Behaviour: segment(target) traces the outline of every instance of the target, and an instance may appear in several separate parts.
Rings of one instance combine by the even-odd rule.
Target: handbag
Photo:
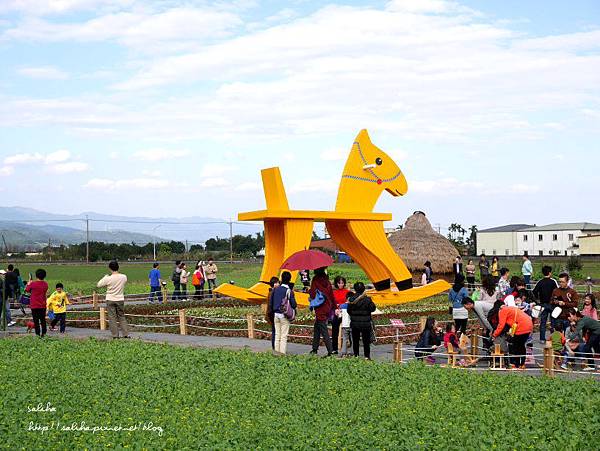
[[[510,337],[514,337],[515,336],[518,325],[516,321],[517,314],[518,310],[515,310],[515,316],[513,324],[510,328],[508,332],[508,334]]]
[[[19,300],[20,304],[23,305],[30,305],[30,293],[26,292],[22,294]]]
[[[377,340],[376,333],[375,325],[373,321],[371,319],[371,326],[370,339],[370,343],[372,344],[376,344]]]
[[[325,296],[318,290],[316,290],[316,293],[314,299],[309,299],[309,308],[315,308],[321,306],[325,301]]]

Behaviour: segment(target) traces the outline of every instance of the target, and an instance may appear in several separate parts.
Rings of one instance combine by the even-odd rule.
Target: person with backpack
[[[196,266],[195,270],[192,276],[192,284],[195,288],[194,297],[196,300],[200,300],[204,298],[204,293],[205,275],[204,275],[202,262],[199,262]]]
[[[281,283],[278,277],[272,276],[269,282],[269,292],[267,298],[268,299],[266,312],[265,317],[266,322],[271,325],[271,340],[272,350],[275,351],[275,344],[276,332],[274,318],[274,313],[272,309],[272,298],[273,290],[278,287]]]
[[[309,354],[317,354],[320,342],[320,338],[323,337],[327,351],[327,356],[331,356],[333,351],[331,338],[330,338],[327,325],[329,320],[335,313],[335,305],[333,289],[325,268],[317,268],[314,272],[309,291],[309,296],[311,300],[321,299],[322,303],[310,310],[315,310],[315,320],[313,332],[312,349]]]
[[[176,260],[174,269],[172,274],[171,279],[174,285],[174,290],[172,294],[172,301],[175,301],[181,298],[180,284],[181,270],[180,266],[181,264],[181,260]]]
[[[275,343],[274,350],[276,354],[286,354],[288,334],[291,321],[295,319],[295,310],[297,306],[294,293],[290,286],[291,278],[291,273],[285,270],[281,275],[281,284],[273,289],[270,299],[270,310],[274,313],[275,335]]]
[[[365,293],[365,285],[361,282],[356,282],[354,285],[355,294],[348,299],[348,313],[350,316],[350,323],[354,356],[358,358],[359,354],[360,337],[362,336],[365,360],[370,360],[370,347],[371,341],[372,319],[371,314],[377,309],[371,298]]]

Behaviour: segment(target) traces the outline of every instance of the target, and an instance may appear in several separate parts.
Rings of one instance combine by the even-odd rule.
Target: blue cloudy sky
[[[368,128],[374,143],[394,157],[407,176],[410,192],[403,198],[381,197],[377,210],[393,212],[397,224],[415,210],[425,210],[433,224],[461,223],[483,227],[516,222],[600,221],[598,208],[600,156],[600,6],[597,1],[472,1],[414,0],[326,2],[241,0],[228,2],[123,0],[1,0],[0,9],[0,204],[74,214],[91,210],[108,214],[181,216],[193,214],[230,218],[240,211],[263,208],[259,168],[280,165],[292,206],[299,208],[332,209],[344,160],[358,130]]]

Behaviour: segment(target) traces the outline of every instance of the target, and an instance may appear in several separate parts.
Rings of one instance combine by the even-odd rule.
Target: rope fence
[[[517,359],[525,359],[526,366],[518,371],[543,373],[549,376],[557,374],[571,374],[600,376],[600,356],[590,353],[575,351],[566,355],[558,354],[552,349],[551,342],[546,342],[542,351],[516,355],[502,352],[500,345],[496,344],[491,348],[482,347],[484,337],[479,327],[472,329],[467,342],[460,350],[455,350],[451,344],[439,351],[404,346],[403,339],[410,339],[413,343],[421,331],[399,333],[399,326],[379,324],[378,328],[393,328],[397,334],[378,336],[377,340],[391,340],[393,347],[393,361],[397,363],[407,363],[411,361],[433,359],[436,365],[440,361],[445,361],[444,366],[472,370],[486,370],[479,363],[489,363],[488,370],[499,371],[508,371],[514,369],[509,367],[508,362]],[[179,328],[179,334],[188,336],[188,331],[228,334],[241,334],[251,339],[257,339],[259,335],[264,338],[272,336],[272,331],[259,328],[259,324],[263,325],[268,322],[251,314],[243,318],[200,317],[186,314],[186,309],[179,309],[177,314],[144,315],[140,314],[126,314],[124,316],[138,320],[128,325],[137,329],[168,329]],[[99,318],[71,318],[65,320],[70,323],[99,323],[99,330],[107,330],[107,312],[105,307],[101,307],[97,310],[73,311],[69,315],[86,314],[97,314]],[[312,335],[288,334],[289,338],[305,340],[312,340]],[[313,329],[313,324],[290,324],[290,328],[303,329]],[[419,322],[403,324],[405,326],[419,326],[420,331],[427,318],[422,315]],[[162,320],[159,324],[150,323],[142,324],[139,320]],[[31,321],[32,317],[18,317],[17,321],[22,322]],[[339,333],[338,349],[343,334]],[[235,327],[227,326],[228,324],[241,326]],[[202,321],[209,324],[196,324]],[[218,327],[219,322],[225,327]]]

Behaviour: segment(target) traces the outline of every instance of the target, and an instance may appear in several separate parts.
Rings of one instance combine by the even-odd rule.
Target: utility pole
[[[90,258],[90,254],[89,249],[90,251],[89,228],[89,217],[90,216],[86,215],[86,263],[89,264]]]
[[[231,217],[229,222],[230,238],[230,263],[233,263],[233,229],[232,227],[233,223],[231,219]]]
[[[52,262],[51,244],[51,239],[49,236],[48,241],[48,249],[49,261]]]

